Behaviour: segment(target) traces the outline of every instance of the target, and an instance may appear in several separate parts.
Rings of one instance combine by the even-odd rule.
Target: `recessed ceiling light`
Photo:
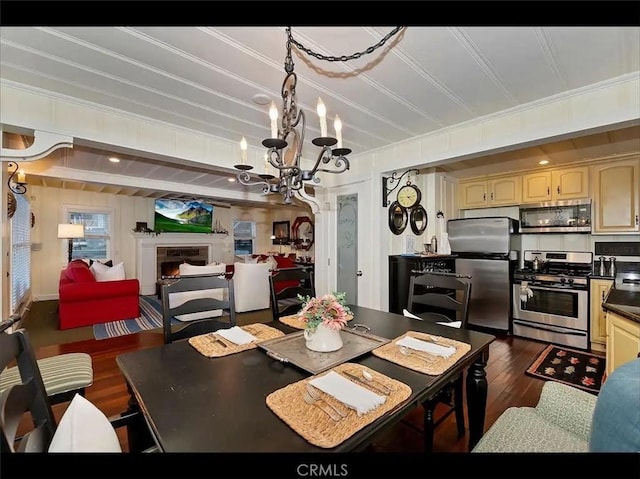
[[[120,159],[116,157],[110,157],[109,160],[110,162],[115,163],[119,163],[120,161]]]
[[[226,179],[228,180],[227,181],[232,183],[237,181],[235,180],[237,179],[230,177]]]
[[[543,160],[539,161],[539,164],[541,165],[545,165],[549,163],[549,161],[547,160]]]
[[[252,99],[254,103],[258,104],[259,105],[265,105],[269,104],[271,100],[270,99],[267,95],[260,93],[255,95],[254,95]]]

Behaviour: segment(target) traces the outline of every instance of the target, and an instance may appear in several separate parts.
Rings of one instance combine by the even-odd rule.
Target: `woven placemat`
[[[206,357],[220,357],[254,348],[256,347],[256,341],[238,346],[218,335],[214,332],[192,337],[188,339],[189,344]],[[240,327],[246,332],[258,338],[259,342],[279,337],[284,336],[283,332],[275,328],[259,323],[254,323]],[[227,346],[223,346],[216,338],[220,338]]]
[[[394,339],[388,343],[372,351],[373,354],[379,357],[416,371],[431,375],[437,375],[441,374],[454,364],[471,349],[471,345],[452,339],[428,334],[415,331],[408,331],[408,332]],[[410,336],[420,340],[428,340],[432,339],[438,342],[446,345],[450,345],[456,348],[456,352],[447,358],[441,356],[420,352],[419,355],[413,354],[407,355],[403,355],[396,343],[406,336]],[[419,356],[425,354],[429,359],[429,363]]]
[[[288,326],[298,329],[305,329],[306,325],[302,318],[296,314],[292,314],[294,315],[283,316],[279,318],[279,321]],[[353,319],[353,315],[347,315],[347,321],[351,321]]]
[[[367,413],[359,416],[355,410],[348,408],[328,394],[322,393],[323,401],[327,401],[345,413],[346,417],[337,421],[332,420],[325,412],[315,405],[308,404],[302,399],[307,383],[314,378],[323,376],[330,371],[327,371],[286,386],[268,395],[266,399],[266,404],[275,414],[301,436],[313,445],[324,448],[332,448],[340,444],[361,429],[382,416],[407,399],[411,394],[411,388],[403,383],[393,379],[365,366],[353,363],[342,363],[331,370],[338,373],[347,371],[360,377],[364,369],[373,376],[374,385],[388,387],[391,393],[385,396],[386,400],[382,405]],[[354,383],[366,388],[368,386],[358,383]],[[376,395],[381,393],[371,389]]]

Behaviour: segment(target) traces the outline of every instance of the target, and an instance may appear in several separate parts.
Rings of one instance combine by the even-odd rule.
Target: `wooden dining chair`
[[[274,270],[272,274],[269,278],[271,301],[270,301],[273,319],[277,320],[281,317],[297,313],[301,309],[302,303],[298,298],[298,295],[314,297],[315,293],[313,274],[310,269],[302,267],[297,267],[293,268],[286,268]]]
[[[65,353],[37,360],[39,368],[49,400],[52,404],[56,404],[71,401],[75,394],[85,395],[86,388],[93,384],[93,367],[91,357],[85,353]],[[0,393],[21,382],[19,367],[10,365],[0,370]],[[21,320],[21,315],[11,315],[7,320],[0,322],[0,334],[9,334],[9,329]]]
[[[472,284],[469,277],[463,277],[454,273],[412,271],[410,278],[409,291],[407,306],[410,312],[418,316],[422,313],[429,312],[428,319],[433,320],[433,314],[437,315],[437,322],[445,322],[449,323],[460,321],[460,328],[467,328]],[[455,413],[458,437],[464,436],[465,430],[463,386],[464,382],[462,373],[447,384],[432,398],[423,402],[424,414],[424,447],[426,452],[431,452],[433,448],[434,429],[447,418],[451,413]],[[438,404],[445,404],[446,410],[435,419],[435,410]]]
[[[20,381],[10,386],[0,394],[0,449],[1,453],[27,452],[123,452],[115,428],[132,425],[134,421],[140,422],[140,412],[126,412],[108,418],[98,408],[85,398],[76,393],[58,422],[54,416],[49,397],[27,332],[24,328],[11,332],[4,331],[0,336],[0,370],[13,363],[19,370]],[[24,421],[25,415],[30,416],[31,421]]]
[[[162,286],[162,305],[164,342],[169,343],[218,330],[235,326],[236,320],[234,286],[232,277],[222,275],[204,275],[184,276]],[[175,324],[176,320],[180,323]]]

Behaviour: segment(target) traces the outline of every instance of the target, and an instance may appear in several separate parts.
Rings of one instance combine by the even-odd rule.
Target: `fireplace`
[[[160,279],[175,277],[179,275],[179,265],[184,262],[194,265],[206,265],[209,257],[209,245],[201,245],[199,246],[159,246],[156,248],[157,278]]]

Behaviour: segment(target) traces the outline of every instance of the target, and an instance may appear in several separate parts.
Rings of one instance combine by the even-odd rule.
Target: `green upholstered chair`
[[[544,385],[536,407],[514,407],[506,409],[474,447],[473,453],[499,453],[503,452],[526,453],[561,453],[584,452],[640,452],[640,358],[617,367],[606,380],[597,396],[577,388],[549,380]]]

